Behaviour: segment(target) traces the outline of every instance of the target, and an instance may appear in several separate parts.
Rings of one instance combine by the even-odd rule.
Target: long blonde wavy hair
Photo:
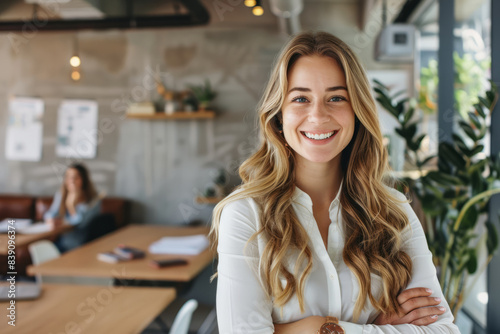
[[[221,213],[228,203],[245,198],[253,198],[260,208],[260,228],[252,238],[262,234],[267,242],[261,256],[259,267],[268,294],[273,297],[275,306],[283,307],[295,293],[304,313],[304,284],[312,268],[313,258],[308,235],[296,216],[292,206],[292,198],[295,188],[295,160],[293,151],[286,147],[284,138],[279,132],[279,119],[287,88],[287,73],[298,57],[318,55],[330,57],[337,61],[345,75],[348,93],[356,118],[356,123],[353,138],[341,154],[341,166],[344,178],[340,196],[341,210],[345,232],[344,261],[357,278],[360,288],[354,310],[354,320],[358,319],[368,297],[372,305],[381,312],[390,314],[398,312],[397,294],[406,287],[410,279],[412,267],[411,258],[401,250],[401,233],[409,223],[408,218],[399,205],[399,201],[385,185],[393,186],[394,180],[390,178],[386,150],[383,144],[375,103],[372,97],[369,82],[356,56],[346,44],[333,35],[323,32],[303,32],[291,39],[283,49],[276,61],[267,86],[258,108],[258,118],[260,130],[260,147],[238,168],[242,182],[237,191],[228,196],[215,207],[210,235],[213,247],[217,247]],[[383,293],[377,301],[372,293],[370,272],[380,275],[383,283]],[[286,259],[292,249],[298,254],[293,274],[286,267]],[[283,288],[279,278],[285,278],[288,283]]]

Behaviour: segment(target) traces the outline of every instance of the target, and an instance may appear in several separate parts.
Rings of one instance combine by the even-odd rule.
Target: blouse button
[[[336,277],[332,274],[330,274],[330,279],[334,280],[333,279]]]

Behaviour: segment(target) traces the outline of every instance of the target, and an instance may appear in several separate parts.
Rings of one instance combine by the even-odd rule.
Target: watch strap
[[[327,316],[325,320],[325,322],[321,327],[316,333],[319,334],[322,332],[323,327],[329,324],[335,324],[336,326],[337,327],[341,329],[343,334],[345,334],[345,331],[343,327],[339,325],[339,321],[338,318],[330,316]]]
[[[339,323],[338,318],[330,316],[327,316],[326,319],[325,323],[334,323],[338,324]]]

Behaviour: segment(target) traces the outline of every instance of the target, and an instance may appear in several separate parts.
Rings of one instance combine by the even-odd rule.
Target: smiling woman
[[[335,159],[340,160],[340,153],[349,143],[354,133],[355,119],[354,113],[348,98],[348,94],[345,81],[345,77],[341,68],[335,60],[329,57],[314,55],[299,58],[289,69],[288,78],[290,88],[288,91],[282,107],[283,134],[289,146],[297,153],[296,158],[301,165],[307,160],[314,162],[323,162],[333,164]]]
[[[219,333],[459,333],[439,286],[429,250],[420,223],[403,195],[393,189],[375,105],[366,76],[356,57],[345,43],[328,33],[300,33],[291,39],[280,54],[259,107],[260,147],[239,169],[243,184],[215,207],[211,236],[219,255],[217,299]]]

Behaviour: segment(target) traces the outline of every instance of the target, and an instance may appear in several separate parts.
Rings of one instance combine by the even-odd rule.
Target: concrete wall
[[[9,96],[35,96],[45,100],[42,161],[36,162],[6,161],[4,152],[5,136],[0,136],[0,193],[54,194],[60,183],[61,172],[71,160],[55,156],[57,109],[62,100],[67,98],[94,99],[99,103],[99,139],[96,159],[85,160],[99,189],[111,195],[133,199],[132,221],[161,224],[181,224],[196,219],[209,222],[212,207],[196,204],[193,199],[209,185],[217,169],[224,168],[230,177],[229,189],[238,182],[236,167],[248,156],[255,141],[255,109],[268,77],[273,60],[287,38],[278,31],[277,20],[266,6],[264,17],[254,17],[242,3],[231,7],[231,1],[205,1],[212,15],[211,24],[205,27],[175,29],[90,31],[53,33],[37,32],[25,36],[17,33],[18,43],[12,43],[12,35],[0,34],[0,132],[5,134]],[[183,89],[187,83],[196,84],[208,78],[219,93],[213,105],[218,117],[209,121],[152,121],[124,119],[125,103],[132,101],[152,100],[162,103],[151,82],[154,74],[160,74],[170,88]],[[373,44],[380,25],[380,15],[376,12],[370,17],[365,32],[358,29],[359,13],[357,1],[307,1],[301,20],[304,29],[323,30],[337,34],[356,50],[367,69],[406,69],[411,75],[411,68],[377,63],[373,60]],[[82,67],[82,79],[77,83],[71,82],[69,61],[75,37],[78,38]]]

